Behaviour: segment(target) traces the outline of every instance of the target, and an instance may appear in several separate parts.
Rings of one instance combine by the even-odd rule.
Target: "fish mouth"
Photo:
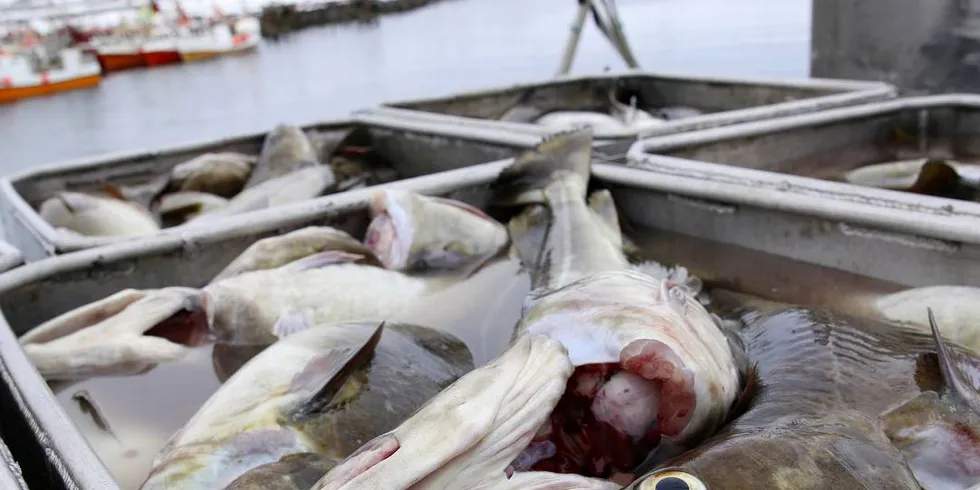
[[[174,343],[190,347],[195,347],[212,343],[216,340],[210,330],[212,315],[208,307],[208,301],[206,293],[196,289],[179,287],[171,287],[158,290],[157,294],[161,296],[171,296],[179,305],[171,316],[157,323],[144,333],[145,335],[159,337]]]
[[[634,471],[667,437],[679,435],[685,429],[693,414],[696,404],[692,373],[684,367],[669,347],[656,339],[633,340],[623,348],[615,361],[581,363],[576,365],[563,394],[545,422],[535,433],[530,443],[512,463],[513,471],[541,471],[573,474],[627,484],[635,478]],[[571,354],[577,346],[564,344]]]
[[[365,236],[365,244],[378,258],[387,269],[400,270],[407,266],[410,249],[414,234],[409,217],[411,213],[410,204],[406,199],[399,199],[400,195],[391,191],[380,191],[372,195],[369,211],[372,218]]]

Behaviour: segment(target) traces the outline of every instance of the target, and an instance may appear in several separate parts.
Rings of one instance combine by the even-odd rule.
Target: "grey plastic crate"
[[[948,284],[980,286],[980,221],[974,213],[946,212],[943,200],[876,190],[734,167],[667,158],[647,171],[597,163],[593,179],[610,189],[626,222],[729,244],[913,286]],[[15,448],[25,454],[42,454],[48,463],[30,477],[45,484],[36,488],[96,490],[118,488],[20,348],[16,336],[59,314],[126,288],[151,288],[176,285],[202,286],[245,248],[258,239],[315,224],[328,224],[361,236],[368,222],[366,209],[372,189],[363,189],[255,213],[233,223],[227,222],[192,232],[153,237],[45,259],[0,275],[0,305],[4,324],[0,326],[0,353],[2,373],[23,417],[23,424],[36,430],[33,447],[24,443]],[[442,195],[479,205],[485,203],[487,185],[509,161],[501,161],[400,181],[389,186],[434,195]]]
[[[607,107],[610,88],[616,83],[638,92],[645,104],[690,106],[706,112],[701,116],[679,120],[649,130],[597,131],[596,138],[600,140],[629,140],[662,134],[669,134],[810,112],[892,98],[897,94],[895,87],[878,82],[818,79],[780,79],[700,76],[658,72],[629,71],[597,75],[562,77],[545,81],[479,91],[441,98],[384,103],[381,107],[364,109],[361,113],[387,114],[408,119],[442,122],[477,127],[503,128],[529,134],[543,135],[554,130],[534,124],[497,121],[509,108],[525,101],[544,110],[603,110]]]
[[[19,249],[28,262],[49,256],[132,239],[132,237],[72,237],[58,234],[35,210],[38,205],[57,191],[96,189],[105,181],[130,185],[143,183],[168,172],[175,165],[206,152],[230,151],[258,154],[265,136],[265,132],[249,134],[150,151],[139,151],[34,169],[0,180],[0,218],[3,222],[8,240]],[[409,121],[378,116],[362,115],[349,119],[308,124],[302,127],[320,132],[339,132],[357,125],[369,129],[374,146],[383,157],[390,161],[402,177],[412,177],[512,157],[520,151],[536,144],[541,137],[498,130],[441,125],[427,122]],[[623,157],[626,153],[621,149],[617,152]],[[239,219],[240,215],[226,219]]]
[[[649,138],[635,143],[628,153],[628,166],[644,168],[653,165],[663,156],[743,167],[837,181],[845,171],[883,162],[928,157],[980,159],[980,95],[945,95],[903,98],[799,116],[782,118],[683,134]],[[956,200],[944,200],[947,205],[965,212],[976,212],[972,204]],[[901,191],[885,191],[888,196]]]

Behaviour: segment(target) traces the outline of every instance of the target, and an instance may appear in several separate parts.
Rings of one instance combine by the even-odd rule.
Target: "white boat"
[[[201,60],[223,55],[247,52],[255,49],[261,41],[261,34],[259,22],[255,17],[245,17],[231,23],[227,22],[220,22],[210,26],[191,29],[188,34],[177,38],[177,49],[183,61],[188,62]]]
[[[13,101],[25,98],[46,95],[63,91],[93,87],[101,82],[101,67],[95,58],[79,49],[67,48],[61,50],[54,56],[47,55],[43,49],[16,49],[8,51],[0,51],[0,103]]]

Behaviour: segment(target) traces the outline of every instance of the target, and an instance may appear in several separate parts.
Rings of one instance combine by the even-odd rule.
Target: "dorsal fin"
[[[940,368],[946,385],[950,391],[966,402],[972,409],[980,411],[980,364],[977,360],[963,355],[951,349],[942,337],[931,308],[927,308],[929,322],[936,345]]]
[[[105,193],[110,197],[121,201],[128,202],[129,201],[122,192],[117,186],[113,184],[108,182],[104,182],[102,186]]]
[[[374,352],[380,341],[386,322],[381,322],[359,347],[332,351],[330,355],[324,359],[325,369],[324,383],[310,399],[294,413],[299,418],[322,410],[330,404],[340,390],[346,383],[349,376],[373,357]]]

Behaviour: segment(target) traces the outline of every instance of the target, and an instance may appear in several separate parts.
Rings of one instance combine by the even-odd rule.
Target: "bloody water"
[[[220,385],[212,360],[212,346],[198,347],[185,360],[161,366],[142,376],[94,378],[62,389],[57,395],[67,412],[124,490],[137,489],[148,472],[153,458],[169,437],[182,426]],[[645,230],[633,235],[645,258],[656,260],[666,265],[683,264],[709,286],[725,288],[776,301],[817,306],[849,313],[861,313],[864,299],[900,290],[901,286],[833,269],[815,266],[737,247],[661,231]],[[456,333],[470,348],[478,366],[502,353],[509,342],[529,287],[529,279],[515,260],[504,259],[485,267],[468,280],[438,278],[451,284],[391,320],[415,323]],[[630,450],[623,453],[620,442],[611,440],[593,442],[621,466],[641,457]],[[112,431],[109,435],[71,397],[84,389]],[[657,435],[651,433],[649,443],[654,445]]]

